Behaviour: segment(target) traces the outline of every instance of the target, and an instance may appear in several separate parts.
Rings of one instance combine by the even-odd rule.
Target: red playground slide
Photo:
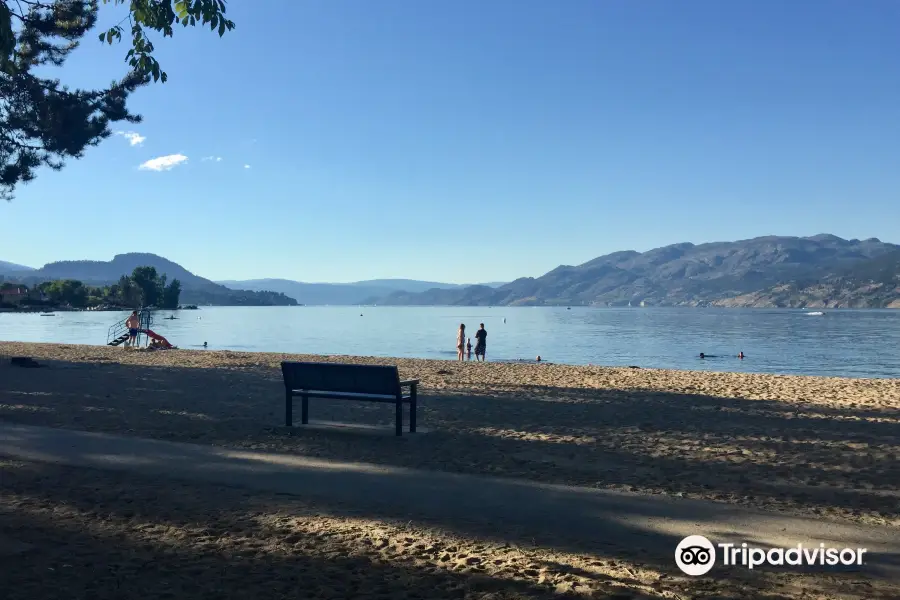
[[[148,329],[145,329],[141,331],[152,339],[154,339],[162,343],[163,347],[167,349],[171,349],[175,347],[164,337]]]

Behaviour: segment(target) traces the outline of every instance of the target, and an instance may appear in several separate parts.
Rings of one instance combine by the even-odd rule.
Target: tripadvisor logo
[[[776,566],[791,565],[818,566],[855,565],[859,566],[863,564],[863,555],[867,552],[867,548],[840,548],[826,547],[822,542],[817,546],[806,546],[801,543],[788,548],[766,548],[751,546],[747,544],[721,543],[715,545],[704,536],[694,535],[684,538],[677,546],[675,552],[675,561],[680,570],[688,575],[695,576],[705,575],[716,564],[717,548],[721,557],[721,564],[725,566],[740,566],[750,569],[764,565]]]
[[[687,575],[696,576],[704,575],[714,566],[716,553],[715,547],[706,537],[699,535],[693,535],[685,538],[677,545],[675,552],[675,561],[678,567]]]

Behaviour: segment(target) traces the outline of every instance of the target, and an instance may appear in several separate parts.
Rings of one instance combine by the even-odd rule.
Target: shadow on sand
[[[48,426],[288,453],[319,459],[521,479],[502,483],[506,496],[459,498],[447,487],[441,510],[423,510],[416,501],[415,487],[439,484],[398,471],[364,474],[367,490],[381,490],[386,501],[350,488],[337,508],[331,492],[316,499],[315,486],[302,492],[315,511],[331,514],[354,514],[394,521],[412,521],[465,536],[602,556],[627,556],[630,560],[674,573],[669,553],[681,537],[645,526],[644,522],[668,516],[652,498],[630,496],[615,505],[584,513],[581,501],[560,507],[558,493],[553,512],[542,512],[540,498],[554,498],[554,491],[538,491],[526,481],[593,487],[614,487],[792,508],[811,514],[835,508],[864,515],[897,517],[895,464],[879,464],[877,451],[896,452],[900,435],[900,411],[836,410],[775,402],[630,390],[590,390],[526,386],[470,392],[423,393],[421,422],[432,431],[424,436],[395,438],[278,428],[283,402],[278,374],[266,371],[162,368],[76,363],[42,370],[6,369],[0,382],[0,419],[8,423]],[[217,511],[243,515],[266,510],[264,501],[247,497],[238,505],[210,506],[210,494],[194,501],[179,483],[159,483],[154,501],[140,504],[154,523]],[[389,426],[392,409],[364,404],[313,402],[313,417]],[[476,574],[421,572],[406,565],[392,577],[382,564],[353,583],[363,587],[378,578],[411,577],[421,582],[421,588],[457,589]],[[46,478],[41,485],[22,482],[23,490],[34,497],[91,511],[106,504],[75,498]],[[264,568],[289,570],[291,559],[236,557],[226,560],[201,556],[214,570],[235,560],[246,581],[260,583],[254,574]],[[687,517],[698,522],[727,521],[729,507],[705,504]],[[536,597],[547,590],[518,583],[502,589],[500,597]],[[323,471],[317,483],[330,490],[348,485],[342,473]],[[317,557],[296,557],[313,568],[326,570]],[[760,599],[766,574],[752,575]],[[880,557],[884,568],[896,568],[896,555]],[[145,457],[162,465],[174,458],[158,454]],[[256,477],[276,476],[254,463]],[[504,506],[519,518],[497,519]],[[51,536],[52,522],[32,525]],[[111,500],[108,508],[116,515],[127,510]],[[157,548],[147,557],[166,552]]]

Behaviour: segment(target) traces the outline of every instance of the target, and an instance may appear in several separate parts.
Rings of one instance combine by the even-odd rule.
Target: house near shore
[[[0,303],[10,305],[18,306],[29,301],[46,301],[47,297],[44,293],[36,288],[30,289],[25,285],[5,284],[0,289]]]
[[[23,286],[11,286],[0,289],[0,302],[13,305],[20,305],[25,299],[29,297],[29,291],[27,287]]]

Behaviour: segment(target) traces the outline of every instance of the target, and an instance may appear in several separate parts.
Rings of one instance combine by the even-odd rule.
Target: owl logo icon
[[[715,563],[715,547],[706,537],[699,535],[691,535],[681,540],[675,551],[675,561],[680,570],[689,576],[702,576],[711,570]]]

